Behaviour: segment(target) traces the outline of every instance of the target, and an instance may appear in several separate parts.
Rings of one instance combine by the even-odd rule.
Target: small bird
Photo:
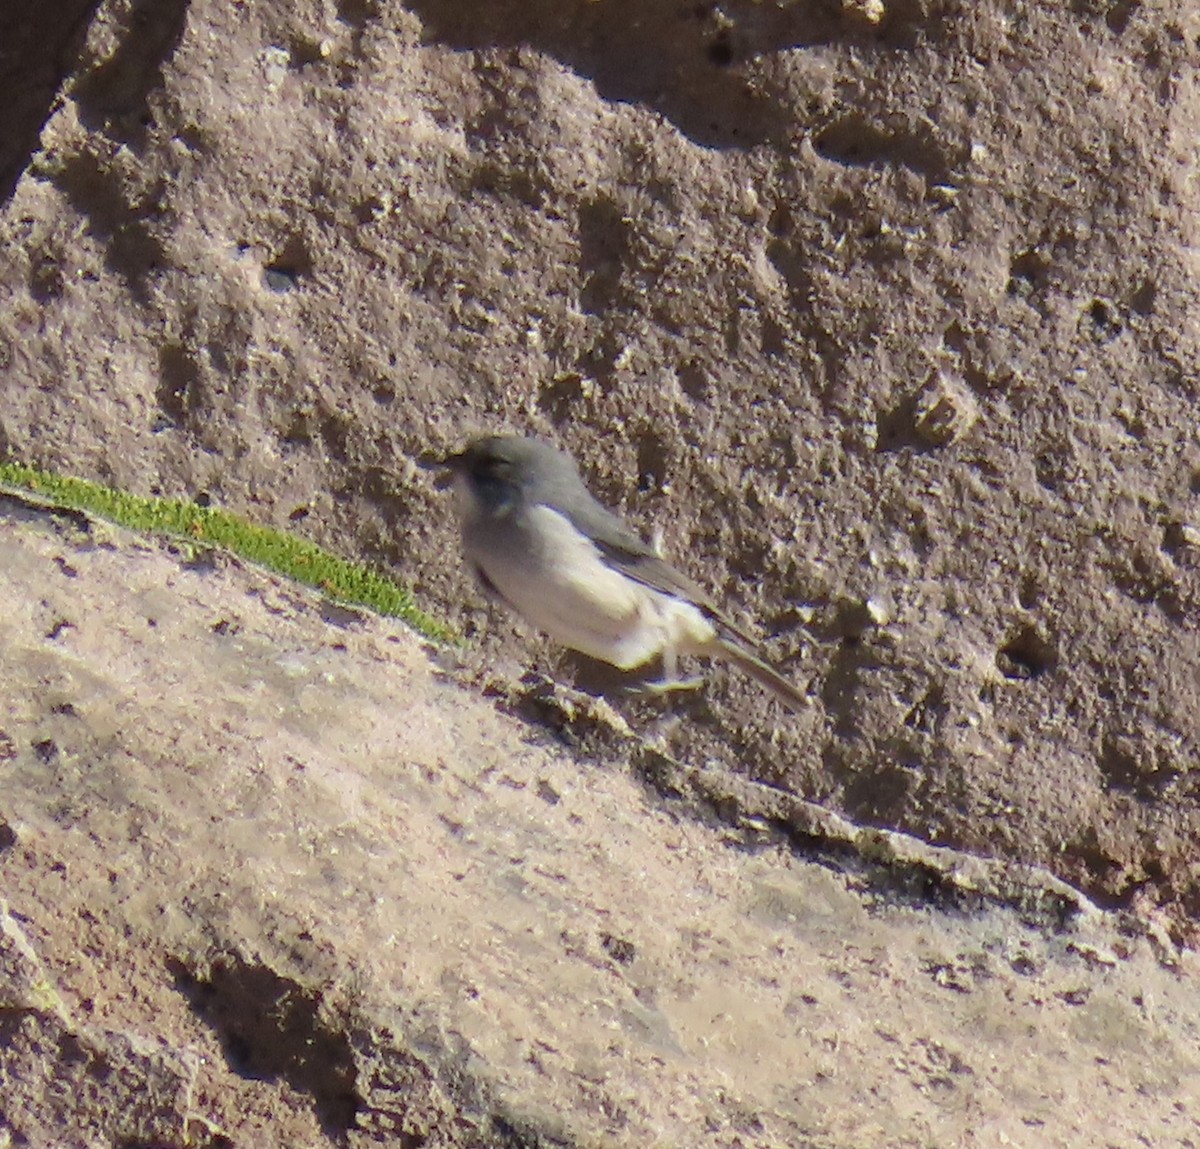
[[[661,658],[665,680],[655,686],[665,691],[690,684],[675,681],[678,657],[692,655],[723,658],[734,664],[796,711],[807,698],[759,655],[756,641],[722,614],[703,590],[665,560],[587,490],[572,457],[545,442],[517,436],[495,435],[479,438],[441,462],[452,474],[465,558],[484,590],[561,644],[627,672]]]

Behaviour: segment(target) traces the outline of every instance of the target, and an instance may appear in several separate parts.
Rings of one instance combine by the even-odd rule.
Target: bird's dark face
[[[500,515],[509,512],[519,504],[530,470],[531,460],[525,457],[528,453],[528,441],[510,437],[491,436],[473,441],[463,451],[449,457],[445,463],[454,475],[455,487],[464,503],[464,510],[490,515]]]

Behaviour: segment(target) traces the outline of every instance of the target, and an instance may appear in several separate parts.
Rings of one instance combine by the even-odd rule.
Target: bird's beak
[[[424,453],[417,460],[417,466],[424,470],[436,472],[434,479],[434,485],[436,489],[444,489],[452,484],[454,476],[462,467],[464,459],[464,452],[459,451],[445,455],[437,455],[430,453]]]

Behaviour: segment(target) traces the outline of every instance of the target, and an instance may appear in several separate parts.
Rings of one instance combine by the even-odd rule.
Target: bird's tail
[[[732,638],[722,636],[718,641],[718,652],[721,657],[732,663],[777,697],[793,712],[799,712],[809,703],[806,695],[754,652]]]

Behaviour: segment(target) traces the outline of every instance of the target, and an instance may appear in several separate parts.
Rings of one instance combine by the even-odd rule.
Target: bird
[[[483,590],[560,644],[629,673],[661,659],[663,679],[648,688],[663,692],[696,684],[676,679],[678,659],[694,655],[726,660],[797,712],[807,704],[807,697],[764,658],[755,639],[725,615],[702,588],[668,562],[618,516],[591,495],[572,456],[541,439],[493,434],[478,437],[440,461],[452,484],[465,560]]]

